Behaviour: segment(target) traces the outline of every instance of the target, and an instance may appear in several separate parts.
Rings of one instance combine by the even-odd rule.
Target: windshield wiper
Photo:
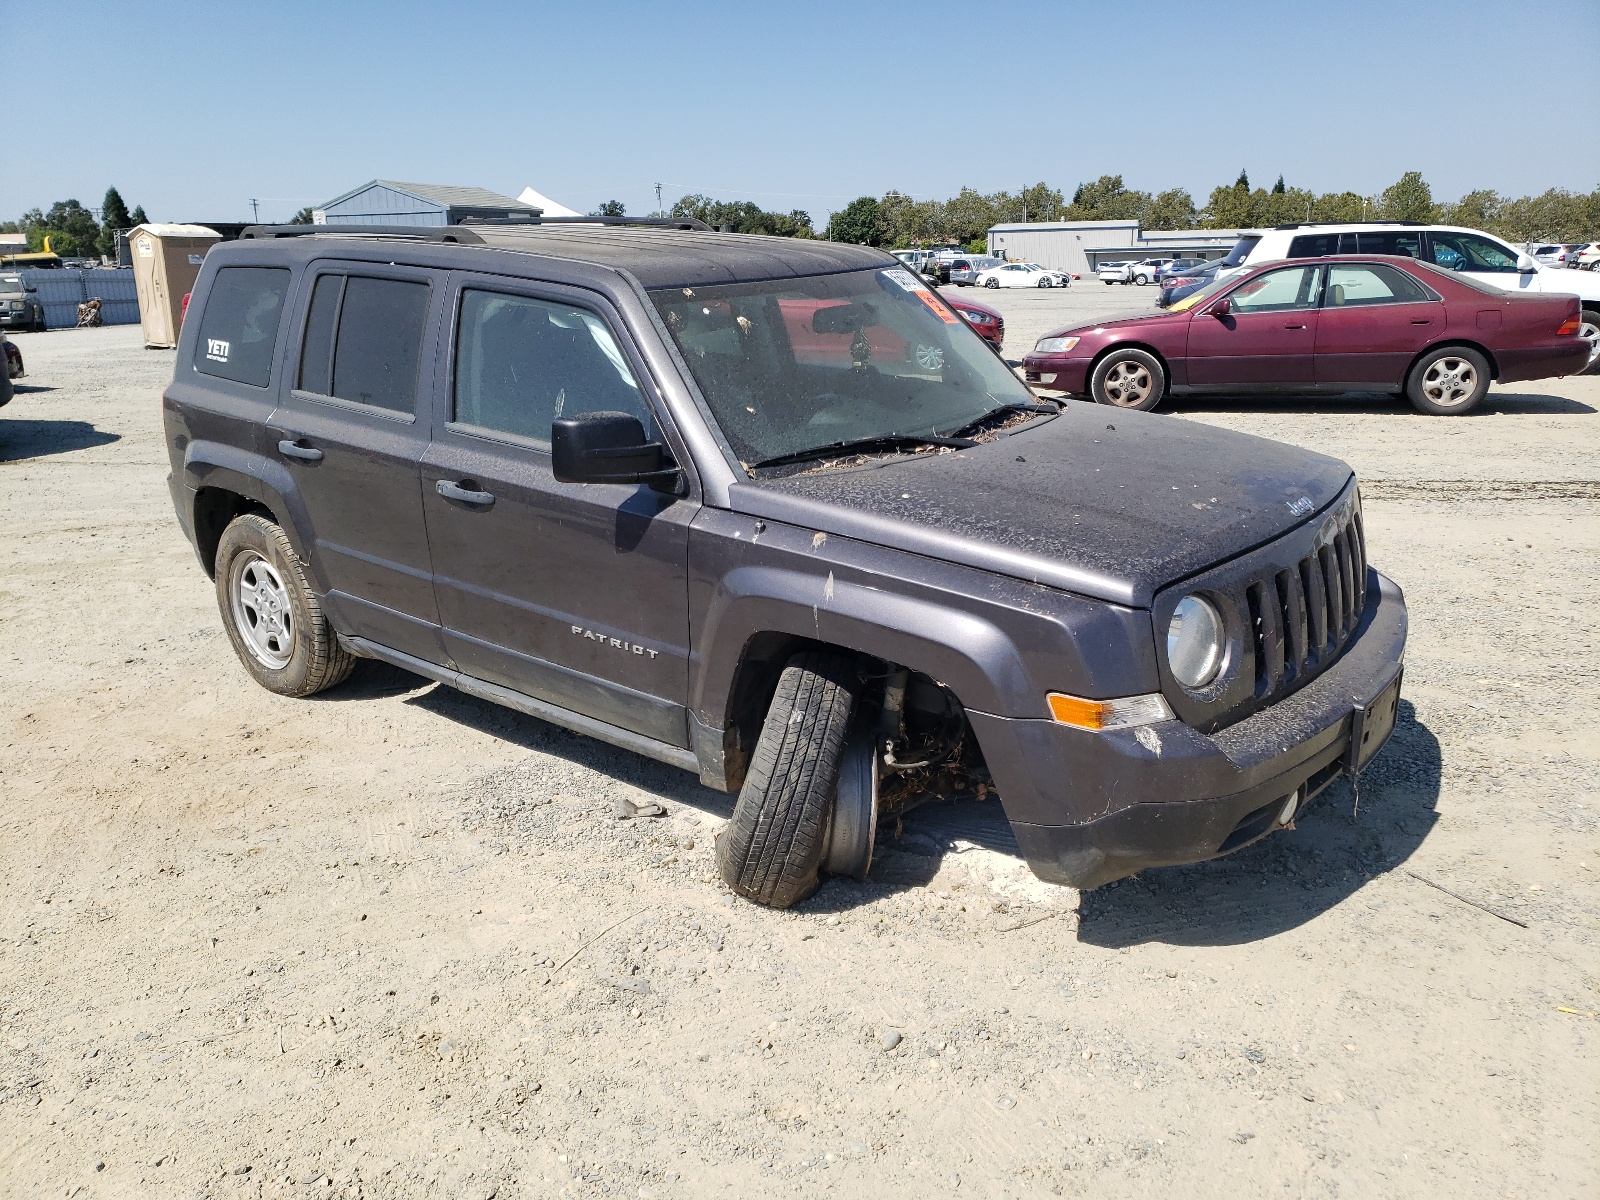
[[[1020,412],[1028,412],[1043,415],[1056,415],[1062,411],[1062,405],[1053,406],[1041,403],[1011,402],[1000,406],[987,412],[955,429],[948,436],[954,437],[978,428],[998,416]]]
[[[764,459],[748,466],[750,470],[802,462],[844,454],[865,453],[881,450],[892,450],[925,445],[963,449],[971,448],[979,444],[970,438],[935,434],[925,435],[892,433],[872,437],[840,441]]]

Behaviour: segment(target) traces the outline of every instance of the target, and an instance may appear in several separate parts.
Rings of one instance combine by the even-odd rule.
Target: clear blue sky
[[[1593,0],[1350,0],[1342,3],[1164,0],[1028,3],[1003,0],[688,4],[571,0],[567,3],[176,3],[51,5],[0,0],[0,39],[13,107],[0,154],[0,219],[68,196],[97,207],[108,183],[156,219],[247,219],[256,196],[264,219],[280,219],[374,177],[481,186],[514,195],[528,184],[583,212],[612,197],[638,213],[690,191],[810,212],[818,224],[853,197],[898,188],[924,198],[1045,181],[1069,193],[1078,182],[1115,172],[1140,189],[1186,186],[1198,201],[1245,166],[1255,182],[1375,192],[1409,169],[1421,170],[1441,200],[1481,186],[1518,196],[1556,186],[1586,191],[1600,184],[1600,4]]]

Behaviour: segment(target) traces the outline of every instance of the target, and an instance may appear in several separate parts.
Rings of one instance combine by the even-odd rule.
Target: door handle
[[[1306,329],[1306,324],[1291,324],[1284,327],[1287,329],[1293,330],[1300,329]]]
[[[319,461],[325,456],[320,449],[301,445],[296,441],[285,439],[279,441],[278,446],[280,453],[287,457],[310,462]]]
[[[1424,326],[1431,324],[1431,319],[1412,319],[1411,324],[1415,325]]]
[[[457,482],[441,479],[436,482],[436,490],[442,497],[461,501],[469,504],[487,506],[494,504],[493,493],[461,487]]]

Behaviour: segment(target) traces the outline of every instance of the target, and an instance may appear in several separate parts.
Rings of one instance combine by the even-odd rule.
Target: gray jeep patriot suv
[[[1357,483],[1345,463],[1284,445],[1172,418],[1037,400],[937,295],[886,253],[855,246],[658,227],[487,221],[425,232],[259,228],[210,252],[200,273],[163,408],[176,514],[215,584],[224,625],[246,670],[271,691],[301,697],[341,682],[359,657],[373,658],[685,769],[739,798],[716,849],[722,875],[743,896],[782,907],[806,897],[823,874],[866,874],[878,820],[933,792],[994,791],[1038,876],[1088,889],[1148,867],[1214,858],[1271,833],[1339,775],[1361,770],[1395,724],[1407,622],[1400,589],[1367,565]]]

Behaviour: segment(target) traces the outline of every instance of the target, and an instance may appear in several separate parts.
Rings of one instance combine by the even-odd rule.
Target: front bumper
[[[31,327],[35,322],[35,314],[31,309],[18,311],[6,309],[0,311],[0,327]]]
[[[1028,384],[1048,389],[1083,395],[1087,390],[1087,378],[1092,359],[1086,358],[1072,358],[1062,354],[1043,354],[1035,352],[1025,356],[1023,361],[1025,380]]]
[[[1302,804],[1347,770],[1355,714],[1383,695],[1400,674],[1407,629],[1406,605],[1399,587],[1378,574],[1361,625],[1338,662],[1277,704],[1208,737],[1177,720],[1100,734],[1044,720],[1006,718],[973,712],[968,714],[1025,859],[1040,878],[1087,890],[1151,867],[1197,862],[1236,850],[1273,831],[1286,799],[1300,792]],[[1381,728],[1378,744],[1387,739],[1391,728]]]

